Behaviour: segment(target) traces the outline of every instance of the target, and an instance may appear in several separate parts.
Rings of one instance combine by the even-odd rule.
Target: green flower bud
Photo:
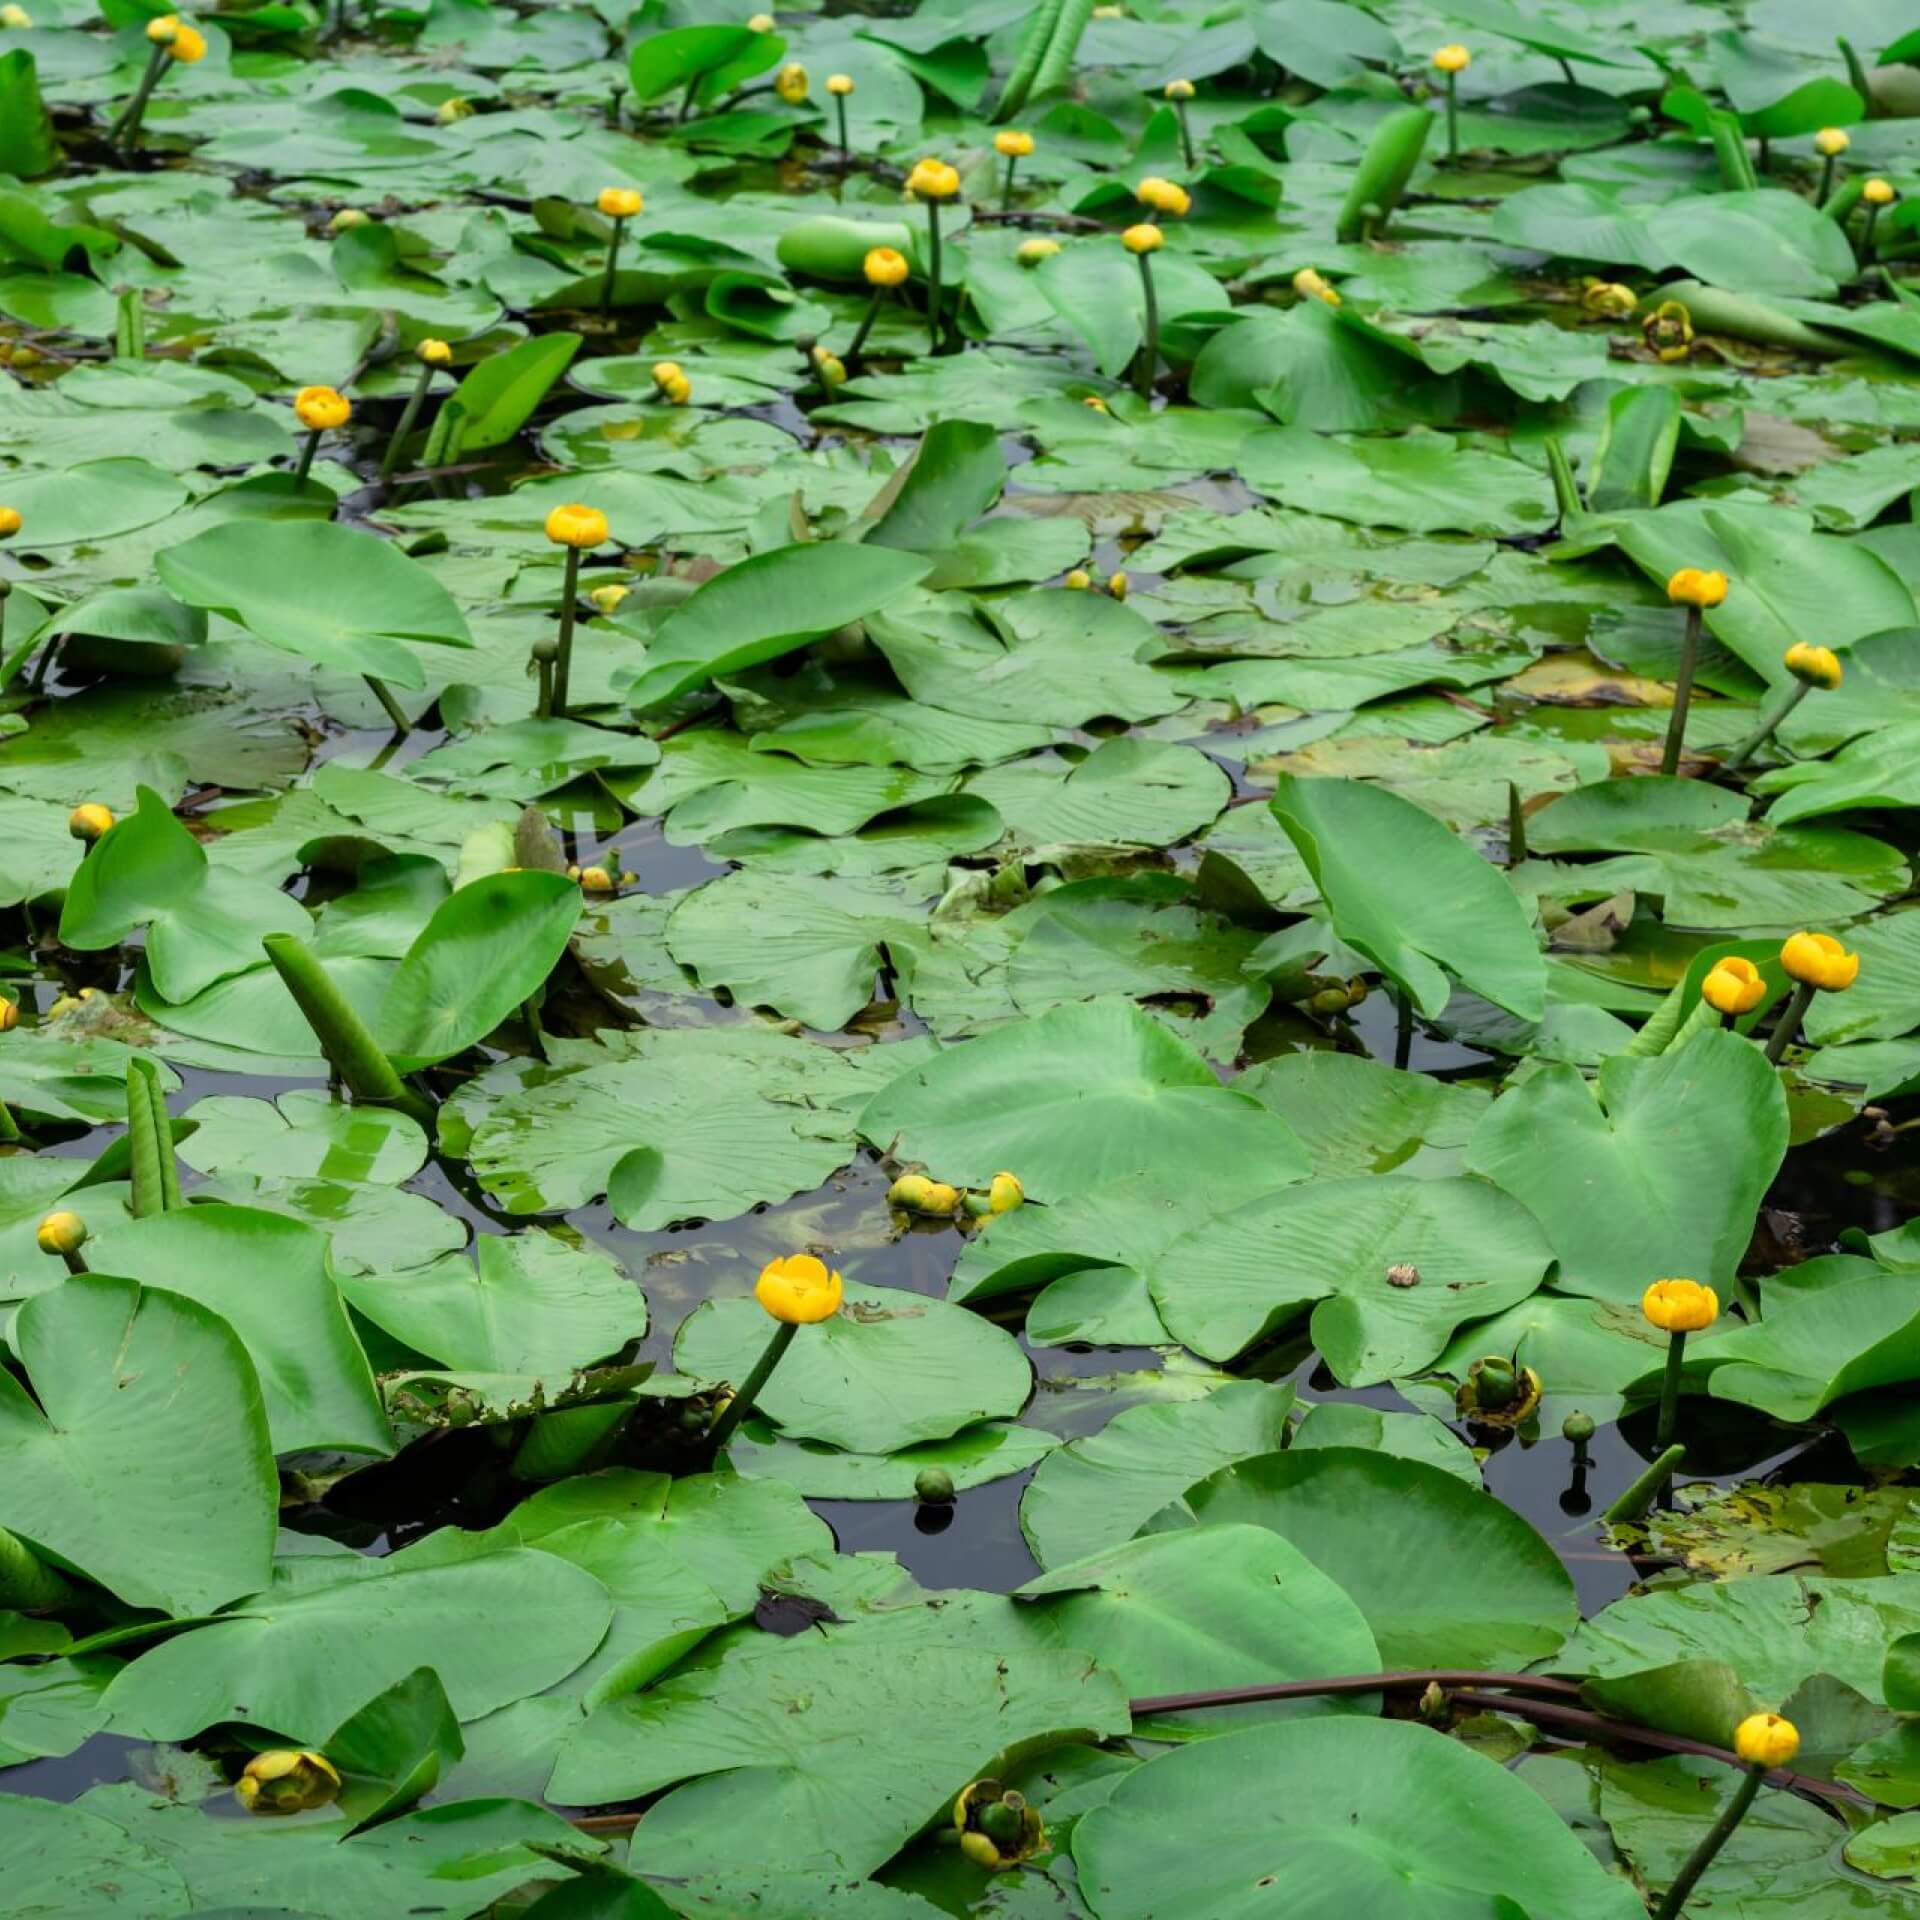
[[[925,1504],[945,1505],[953,1502],[956,1496],[955,1486],[950,1473],[940,1467],[926,1467],[915,1476],[914,1489],[916,1499]]]

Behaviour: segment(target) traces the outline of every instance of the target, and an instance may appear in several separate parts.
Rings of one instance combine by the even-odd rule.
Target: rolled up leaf
[[[430,1129],[434,1123],[429,1104],[408,1086],[310,949],[292,934],[264,935],[263,948],[316,1036],[323,1052],[353,1097],[366,1103],[394,1107]]]
[[[1375,207],[1382,226],[1398,203],[1421,156],[1435,116],[1426,108],[1410,105],[1389,115],[1379,123],[1358,167],[1337,221],[1336,238],[1345,245],[1362,239],[1363,209]]]
[[[1043,94],[1065,87],[1073,75],[1078,46],[1092,15],[1094,0],[1063,0],[1033,85],[1034,91]]]
[[[996,108],[995,119],[1004,121],[1020,110],[1028,97],[1047,51],[1051,36],[1065,0],[1043,0],[1030,16],[1016,53],[1013,68]]]

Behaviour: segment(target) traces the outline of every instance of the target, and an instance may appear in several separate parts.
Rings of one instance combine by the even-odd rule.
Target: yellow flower
[[[1784,665],[1798,679],[1809,685],[1829,690],[1839,688],[1843,678],[1843,667],[1837,655],[1829,648],[1802,642],[1789,647],[1784,656]]]
[[[85,803],[74,808],[69,817],[68,827],[71,837],[91,843],[102,837],[114,824],[114,815],[108,807],[100,803]]]
[[[1705,609],[1717,607],[1726,599],[1729,585],[1727,576],[1719,570],[1704,570],[1689,567],[1681,569],[1671,575],[1667,584],[1668,597],[1672,603]]]
[[[1689,1279],[1678,1278],[1658,1280],[1645,1290],[1642,1302],[1643,1314],[1654,1327],[1670,1333],[1696,1332],[1712,1325],[1718,1314],[1718,1299],[1713,1289]]]
[[[1621,283],[1613,283],[1594,279],[1587,282],[1581,295],[1581,305],[1589,312],[1607,317],[1622,318],[1632,315],[1638,304],[1638,298],[1631,288]]]
[[[755,1296],[762,1308],[773,1318],[789,1325],[810,1324],[826,1320],[839,1310],[844,1292],[842,1276],[808,1253],[773,1259],[762,1271],[755,1287]]]
[[[195,64],[205,57],[209,47],[205,37],[196,29],[183,23],[179,25],[171,40],[166,43],[169,57],[178,64]]]
[[[759,13],[749,18],[746,24],[748,30],[756,33],[765,34],[775,31],[776,25],[774,17],[767,13]]]
[[[19,1013],[17,1002],[0,996],[0,1032],[12,1031],[18,1025]]]
[[[1864,181],[1861,192],[1862,200],[1869,206],[1877,207],[1889,204],[1897,197],[1895,188],[1886,179],[1876,176]]]
[[[662,392],[664,397],[672,406],[684,406],[689,403],[692,393],[692,385],[689,377],[681,374],[663,384]]]
[[[932,1184],[926,1175],[910,1173],[901,1175],[890,1186],[887,1197],[889,1206],[908,1211],[922,1211]]]
[[[1643,318],[1641,325],[1646,346],[1664,363],[1675,363],[1687,358],[1694,338],[1694,331],[1689,310],[1679,301],[1667,300]]]
[[[1175,79],[1167,83],[1164,89],[1164,98],[1174,102],[1185,102],[1194,98],[1196,91],[1194,83],[1186,79]]]
[[[1077,568],[1067,572],[1062,583],[1064,588],[1077,591],[1090,590],[1092,583],[1090,572]]]
[[[632,590],[627,586],[615,583],[609,583],[593,588],[586,597],[603,616],[611,616]]]
[[[144,29],[148,41],[161,45],[170,44],[180,28],[181,23],[177,15],[169,14],[149,20]]]
[[[651,376],[657,387],[664,389],[681,379],[685,378],[684,370],[680,363],[669,360],[663,360],[654,364],[651,369]]]
[[[421,340],[415,348],[416,355],[424,364],[434,367],[447,366],[452,360],[452,350],[450,344],[446,341],[429,337]]]
[[[0,7],[0,28],[15,29],[29,29],[33,24],[32,18],[25,8],[17,4],[8,4]]]
[[[930,1180],[921,1211],[935,1217],[948,1217],[959,1211],[963,1200],[960,1189],[948,1183]]]
[[[589,550],[605,543],[609,537],[609,524],[604,513],[589,506],[573,503],[556,506],[547,516],[544,525],[545,535],[552,543]]]
[[[1292,285],[1296,293],[1303,297],[1316,298],[1331,306],[1339,306],[1343,303],[1340,294],[1317,270],[1309,266],[1298,270],[1292,278]]]
[[[907,191],[919,198],[936,201],[951,199],[959,194],[961,183],[959,173],[951,164],[932,158],[924,158],[915,164],[907,179]]]
[[[37,1243],[41,1252],[52,1255],[65,1255],[77,1252],[88,1239],[88,1230],[78,1214],[63,1209],[47,1215],[39,1223],[36,1235]]]
[[[19,532],[23,524],[23,518],[19,510],[10,506],[0,506],[0,538],[8,538]]]
[[[327,1805],[339,1795],[342,1783],[339,1773],[323,1754],[312,1750],[281,1749],[261,1753],[249,1761],[235,1785],[235,1795],[250,1813],[265,1815],[290,1814]]]
[[[600,189],[596,201],[597,210],[605,217],[616,220],[630,218],[641,214],[644,209],[643,195],[639,190],[629,187],[610,186]]]
[[[1102,415],[1108,415],[1110,410],[1105,399],[1098,395],[1091,394],[1083,396],[1082,403],[1089,410]]]
[[[1145,255],[1161,249],[1164,243],[1164,238],[1161,228],[1151,223],[1140,223],[1126,229],[1121,236],[1123,243],[1127,250],[1137,255]]]
[[[1024,1203],[1024,1189],[1017,1177],[1010,1172],[1003,1171],[993,1175],[988,1194],[990,1213],[999,1215],[1016,1209]]]
[[[818,369],[822,382],[829,387],[836,387],[845,383],[848,377],[848,372],[843,360],[829,353],[823,356],[818,362]]]
[[[1457,43],[1450,43],[1437,49],[1432,56],[1432,64],[1441,72],[1450,75],[1455,75],[1466,70],[1471,64],[1471,53],[1465,46]]]
[[[781,68],[776,78],[775,89],[779,97],[789,105],[799,105],[807,100],[809,89],[809,78],[806,67],[799,63],[788,63]]]
[[[1001,156],[1016,158],[1029,156],[1035,151],[1035,140],[1029,132],[1007,129],[996,133],[994,137],[994,147]]]
[[[1061,251],[1061,242],[1052,238],[1036,236],[1023,240],[1017,250],[1016,259],[1021,267],[1032,268]]]
[[[1702,982],[1702,996],[1710,1007],[1723,1014],[1740,1015],[1748,1012],[1761,1003],[1766,993],[1764,979],[1752,962],[1741,956],[1726,956],[1715,963]]]
[[[900,251],[887,245],[869,249],[863,260],[863,271],[868,283],[877,288],[893,288],[899,286],[908,278],[910,270],[908,261]]]
[[[852,94],[855,90],[855,82],[852,77],[843,73],[829,75],[826,82],[826,89],[829,94],[838,97],[844,97]]]
[[[1800,1747],[1800,1736],[1794,1725],[1778,1714],[1762,1712],[1744,1718],[1735,1731],[1734,1748],[1740,1759],[1750,1766],[1771,1770],[1784,1767],[1794,1759]]]
[[[301,424],[309,430],[319,431],[344,426],[351,417],[351,402],[331,386],[317,385],[301,389],[294,399],[294,409]]]
[[[462,96],[451,96],[440,104],[435,113],[435,120],[442,125],[450,125],[473,115],[476,111],[471,102]]]
[[[1109,593],[1114,599],[1124,601],[1127,596],[1129,584],[1127,572],[1117,569],[1109,577],[1106,584]]]
[[[1829,127],[1817,131],[1814,143],[1817,151],[1825,157],[1835,157],[1847,151],[1851,145],[1851,137],[1844,129]]]
[[[1136,196],[1141,204],[1161,214],[1184,215],[1190,210],[1191,197],[1187,190],[1175,182],[1154,176],[1149,176],[1141,181],[1136,189]]]
[[[328,224],[330,232],[339,233],[370,225],[370,216],[362,210],[344,206],[333,214]]]
[[[1826,992],[1844,991],[1853,984],[1859,972],[1860,961],[1858,953],[1849,953],[1838,939],[1826,933],[1801,931],[1790,937],[1781,948],[1781,965],[1791,979]]]
[[[607,893],[615,890],[615,882],[606,869],[598,866],[587,866],[580,870],[578,878],[583,891]]]

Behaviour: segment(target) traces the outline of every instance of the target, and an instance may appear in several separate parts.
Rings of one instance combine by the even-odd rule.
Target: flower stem
[[[864,344],[877,318],[884,290],[876,285],[872,292],[867,309],[845,356],[845,363],[850,371],[856,368]]]
[[[927,205],[929,228],[929,280],[928,303],[930,355],[937,355],[940,351],[942,336],[942,280],[941,241],[937,201],[929,199]]]
[[[1784,703],[1736,748],[1722,764],[1722,773],[1738,771],[1784,722],[1811,690],[1810,682],[1800,681],[1795,684]]]
[[[1834,187],[1837,168],[1837,155],[1830,154],[1825,157],[1821,181],[1815,204],[1823,207],[1831,197]]]
[[[846,98],[844,94],[836,94],[835,98],[838,138],[838,144],[843,160],[851,161],[851,151],[848,130]]]
[[[1815,989],[1807,982],[1798,982],[1793,995],[1776,1024],[1765,1051],[1769,1064],[1777,1066],[1796,1036]]]
[[[1185,170],[1191,175],[1195,166],[1195,158],[1186,101],[1176,101],[1175,110],[1180,132]]]
[[[1863,269],[1875,259],[1875,231],[1880,210],[1877,204],[1869,203],[1856,259],[1857,265]]]
[[[541,656],[536,656],[537,690],[536,717],[542,719],[551,718],[553,707],[553,661]]]
[[[1446,119],[1447,123],[1448,162],[1456,162],[1459,154],[1458,139],[1458,75],[1450,71],[1446,76],[1447,86]]]
[[[616,217],[613,221],[613,231],[609,245],[605,275],[601,291],[600,312],[603,319],[611,317],[617,264],[625,223],[624,218]]]
[[[1677,1444],[1668,1448],[1653,1460],[1604,1513],[1603,1522],[1611,1527],[1635,1524],[1642,1518],[1671,1478],[1672,1473],[1685,1457],[1685,1447]]]
[[[716,1452],[725,1444],[746,1414],[752,1410],[755,1401],[798,1331],[798,1323],[781,1322],[747,1379],[712,1426],[708,1436]]]
[[[1136,393],[1142,400],[1150,400],[1159,351],[1159,317],[1149,253],[1143,252],[1137,255],[1143,295],[1143,347],[1135,365],[1134,385]]]
[[[145,109],[169,58],[168,49],[157,42],[151,49],[147,67],[131,99],[108,133],[107,144],[116,149],[137,139]]]
[[[296,487],[303,487],[307,481],[321,435],[321,430],[316,428],[310,431],[302,447],[295,473]]]
[[[1688,609],[1679,670],[1674,689],[1674,702],[1664,743],[1660,770],[1663,775],[1675,775],[1679,765],[1698,658],[1702,619],[1700,608],[1690,605]]]
[[[551,708],[554,717],[565,718],[567,711],[581,552],[578,547],[569,546],[566,553],[565,572],[559,621],[558,650],[554,664],[554,681]]]
[[[431,385],[434,368],[423,361],[414,390],[409,397],[383,457],[378,478],[381,485],[389,483],[404,442],[413,430]]]
[[[1396,1010],[1396,1026],[1394,1067],[1405,1071],[1409,1067],[1413,1034],[1413,1010],[1410,994],[1407,989],[1401,988],[1392,995]]]
[[[1012,207],[1017,156],[1008,153],[1002,198],[1002,212],[1009,211]]]
[[[1658,1910],[1655,1920],[1677,1920],[1687,1899],[1717,1854],[1751,1808],[1765,1776],[1765,1769],[1749,1766],[1739,1787],[1712,1827],[1697,1845],[1668,1890]]]
[[[1685,1331],[1674,1331],[1670,1335],[1655,1437],[1655,1448],[1663,1454],[1673,1444],[1686,1340]]]
[[[365,675],[364,679],[392,722],[397,734],[404,736],[410,733],[412,724],[384,681],[374,675]]]

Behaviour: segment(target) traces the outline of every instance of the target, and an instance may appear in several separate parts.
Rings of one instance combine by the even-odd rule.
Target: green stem
[[[1758,137],[1757,174],[1764,176],[1771,172],[1771,155],[1769,138],[1763,135]]]
[[[1766,1050],[1768,1064],[1778,1066],[1787,1048],[1795,1038],[1815,990],[1808,982],[1798,982],[1786,1008],[1775,1025]]]
[[[1516,783],[1508,781],[1508,866],[1514,867],[1528,859],[1526,818],[1522,797]]]
[[[1686,1337],[1685,1331],[1675,1331],[1670,1334],[1655,1436],[1655,1448],[1662,1454],[1673,1445],[1684,1360]]]
[[[1006,157],[1007,162],[1002,199],[1002,212],[1009,211],[1012,207],[1017,156],[1010,153]]]
[[[6,1529],[0,1529],[0,1607],[23,1612],[48,1612],[76,1599],[76,1589],[58,1572],[44,1563],[27,1544]]]
[[[536,656],[535,663],[537,682],[536,718],[545,719],[551,717],[553,708],[553,662],[544,656]]]
[[[1558,437],[1550,435],[1545,438],[1545,448],[1556,501],[1557,513],[1563,525],[1584,512],[1585,508],[1570,461]]]
[[[844,160],[851,160],[851,151],[848,131],[846,95],[840,94],[835,96],[839,150]]]
[[[613,232],[609,247],[600,303],[600,312],[603,319],[611,316],[617,264],[625,223],[624,218],[616,217],[613,222]]]
[[[875,286],[872,291],[869,304],[845,357],[845,362],[851,372],[856,369],[863,346],[877,318],[885,289]]]
[[[397,734],[404,736],[410,733],[412,724],[385,682],[376,676],[368,675],[362,677],[389,717]]]
[[[316,428],[310,431],[302,447],[295,473],[296,487],[303,487],[307,480],[321,436],[321,430]]]
[[[1685,1456],[1685,1446],[1675,1444],[1656,1457],[1603,1514],[1603,1522],[1610,1526],[1632,1525],[1642,1519]]]
[[[1159,347],[1159,319],[1157,301],[1150,264],[1150,254],[1143,252],[1137,256],[1141,279],[1143,302],[1143,346],[1135,367],[1134,387],[1137,395],[1143,400],[1151,399],[1154,374],[1157,367]]]
[[[1674,702],[1662,752],[1661,774],[1671,776],[1677,772],[1683,747],[1685,730],[1697,665],[1702,621],[1701,610],[1696,606],[1688,606],[1679,673],[1675,683]]]
[[[91,1270],[82,1253],[77,1250],[63,1252],[62,1257],[70,1275],[76,1276],[88,1274]]]
[[[137,137],[145,108],[170,57],[166,47],[156,42],[151,49],[147,67],[131,99],[108,133],[107,145],[117,148]]]
[[[725,1444],[746,1414],[751,1411],[756,1399],[798,1331],[798,1323],[781,1322],[749,1376],[710,1430],[708,1437],[716,1451]]]
[[[1656,1920],[1677,1920],[1688,1897],[1719,1851],[1750,1809],[1765,1777],[1765,1769],[1749,1766],[1738,1789],[1713,1825],[1697,1845],[1668,1890],[1657,1912]]]
[[[1175,110],[1181,138],[1184,168],[1190,176],[1195,169],[1195,156],[1188,115],[1187,103],[1183,100],[1175,102]]]
[[[1447,76],[1447,99],[1446,112],[1448,151],[1447,156],[1450,163],[1458,160],[1458,75],[1450,71]]]
[[[415,387],[410,395],[383,457],[378,477],[381,485],[387,484],[390,480],[404,443],[413,430],[430,388],[434,375],[434,368],[423,361]]]
[[[1779,728],[1811,690],[1810,682],[1796,682],[1785,701],[1771,717],[1764,720],[1758,728],[1736,747],[1732,754],[1722,763],[1722,773],[1729,773],[1739,770]]]
[[[930,355],[936,355],[940,352],[942,333],[942,279],[941,242],[937,201],[929,199],[927,205],[929,228],[929,282],[928,303]]]
[[[1875,259],[1875,231],[1880,210],[1879,204],[1868,203],[1866,217],[1856,258],[1857,265],[1863,269]]]
[[[557,652],[554,664],[554,682],[551,706],[553,717],[566,718],[568,709],[570,672],[573,644],[581,549],[569,545],[566,555]]]
[[[1392,994],[1396,1008],[1395,1067],[1401,1071],[1409,1067],[1413,1032],[1413,1012],[1410,994],[1406,988],[1400,988]]]
[[[369,1030],[309,948],[292,934],[264,935],[262,946],[350,1094],[357,1100],[397,1108],[430,1129],[434,1119],[429,1104],[406,1085]]]
[[[1837,168],[1838,155],[1829,154],[1825,156],[1820,186],[1816,198],[1816,204],[1823,206],[1832,194]]]

